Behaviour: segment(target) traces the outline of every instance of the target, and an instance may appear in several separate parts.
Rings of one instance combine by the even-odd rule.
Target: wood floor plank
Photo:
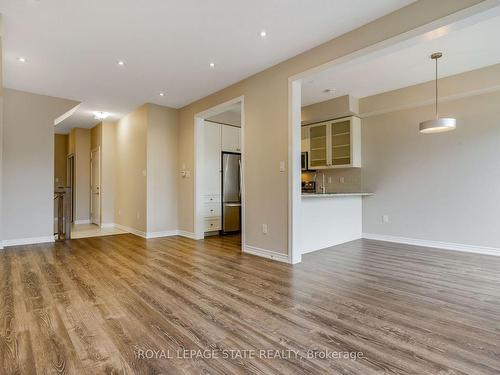
[[[0,374],[194,374],[416,374],[491,375],[500,373],[500,258],[367,240],[360,240],[305,255],[301,264],[292,266],[241,253],[239,236],[213,237],[197,241],[175,236],[148,240],[128,234],[11,248],[0,251]],[[364,352],[359,359],[319,359],[309,355],[327,352]],[[242,351],[260,353],[256,358],[243,357]],[[139,353],[155,353],[152,358],[142,358]],[[214,358],[207,357],[208,352],[216,354]],[[236,350],[231,357],[221,357]],[[275,357],[265,351],[272,349]]]

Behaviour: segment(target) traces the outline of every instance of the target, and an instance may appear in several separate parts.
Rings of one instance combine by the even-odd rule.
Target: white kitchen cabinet
[[[357,117],[352,116],[350,117],[327,121],[320,123],[307,126],[308,131],[309,153],[309,169],[349,168],[350,167],[361,167],[361,120]]]
[[[329,149],[328,136],[330,127],[328,122],[308,126],[309,152],[309,169],[316,169],[325,168],[329,167]]]
[[[221,195],[221,125],[216,123],[206,122],[204,130],[204,195]]]
[[[231,152],[241,152],[241,128],[227,125],[221,125],[222,129],[222,151]]]

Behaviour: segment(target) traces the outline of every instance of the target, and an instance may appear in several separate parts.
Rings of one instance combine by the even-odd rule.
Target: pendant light
[[[435,96],[436,94],[435,103],[435,119],[425,121],[420,123],[419,128],[421,133],[435,133],[444,132],[456,129],[456,118],[439,118],[438,111],[438,59],[442,57],[442,52],[436,52],[429,57],[435,61],[435,72],[436,76],[435,81]]]

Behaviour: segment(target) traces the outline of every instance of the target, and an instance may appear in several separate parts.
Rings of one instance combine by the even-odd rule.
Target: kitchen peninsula
[[[354,192],[347,193],[306,193],[302,194],[302,205],[301,209],[302,223],[302,254],[322,249],[357,239],[362,238],[362,199],[368,198],[374,193]]]

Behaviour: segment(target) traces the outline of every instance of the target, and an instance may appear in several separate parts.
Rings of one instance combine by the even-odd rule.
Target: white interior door
[[[91,151],[91,213],[91,222],[100,226],[101,211],[100,198],[100,148]]]

